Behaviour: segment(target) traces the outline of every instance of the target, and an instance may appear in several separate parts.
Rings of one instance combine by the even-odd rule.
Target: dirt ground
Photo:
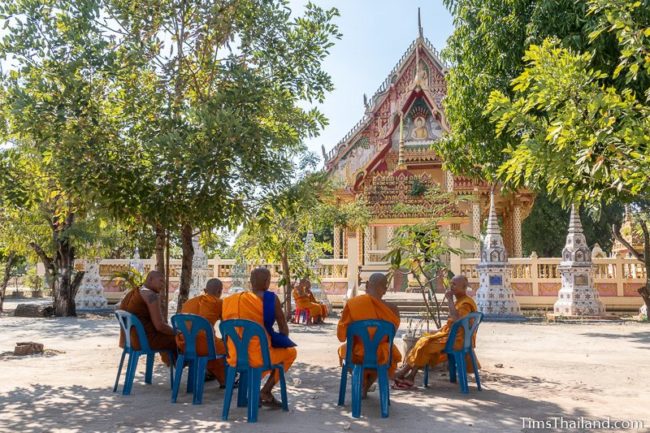
[[[429,388],[420,387],[414,391],[391,391],[392,403],[388,420],[380,418],[377,392],[372,393],[362,406],[362,418],[356,420],[351,417],[348,394],[346,407],[336,406],[340,372],[336,350],[339,344],[335,337],[336,319],[331,317],[325,325],[318,327],[292,326],[292,337],[298,344],[298,358],[288,376],[290,412],[261,409],[258,425],[246,423],[245,410],[232,406],[230,422],[220,421],[223,395],[216,382],[206,383],[203,405],[192,406],[190,397],[181,391],[177,405],[170,403],[168,372],[161,363],[156,365],[153,385],[144,385],[142,361],[131,396],[111,392],[120,352],[117,346],[118,327],[115,319],[104,317],[41,319],[0,317],[0,353],[10,351],[18,341],[44,342],[48,354],[17,359],[6,353],[0,354],[0,432],[7,432],[253,432],[400,432],[404,433],[465,432],[624,431],[621,427],[607,430],[572,428],[582,419],[582,423],[598,420],[636,420],[645,424],[626,431],[650,431],[650,367],[650,327],[649,323],[561,324],[529,323],[525,324],[483,323],[479,332],[477,353],[483,368],[481,372],[483,391],[478,392],[471,377],[469,395],[460,394],[456,384],[449,383],[443,369],[433,373]],[[547,422],[544,428],[531,423],[529,419]]]

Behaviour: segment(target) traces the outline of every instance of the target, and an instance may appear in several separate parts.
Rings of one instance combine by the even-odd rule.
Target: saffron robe
[[[392,323],[397,331],[400,324],[400,319],[390,307],[382,301],[367,294],[363,294],[348,300],[343,310],[342,315],[337,327],[337,336],[340,342],[345,342],[348,326],[355,321],[374,319],[384,320]],[[387,338],[379,344],[377,356],[379,363],[384,363],[388,361],[389,355],[389,343]],[[359,363],[363,362],[364,348],[360,339],[355,339],[352,354],[354,363]],[[392,378],[399,362],[402,360],[402,356],[397,348],[393,345],[391,364],[389,368],[389,376]],[[376,371],[367,368],[364,372],[364,377],[368,385],[376,380]],[[341,364],[345,357],[347,348],[345,343],[339,347],[338,352]],[[370,335],[374,336],[374,330],[370,329]]]
[[[139,288],[132,290],[125,295],[120,305],[120,309],[133,314],[139,319],[143,326],[149,345],[151,349],[161,350],[166,349],[176,352],[177,348],[176,341],[173,335],[163,334],[156,329],[151,318],[148,306],[142,296]],[[135,329],[131,328],[131,340],[133,347],[137,350],[140,346]],[[125,338],[124,333],[120,328],[120,335],[119,346],[123,348],[125,343]],[[169,365],[170,361],[166,353],[161,353],[161,357],[164,363]]]
[[[223,300],[207,294],[203,293],[183,303],[181,313],[187,314],[194,314],[205,318],[214,327],[217,321],[221,320]],[[219,359],[211,360],[207,363],[207,368],[217,379],[221,384],[225,384],[225,367],[223,358]],[[196,344],[196,349],[199,356],[208,356],[208,345],[205,333],[202,332],[197,335]],[[215,335],[214,342],[217,354],[221,355],[225,354],[225,347],[222,340]],[[177,345],[182,353],[185,349],[185,342],[182,334],[176,336]]]
[[[432,367],[447,360],[447,354],[443,350],[447,342],[451,327],[454,322],[453,318],[448,318],[446,324],[439,330],[432,334],[423,336],[419,339],[406,357],[406,361],[408,365],[421,368],[428,364]],[[460,317],[461,318],[472,312],[478,311],[474,300],[470,297],[465,295],[457,299],[454,305]],[[462,348],[464,341],[464,330],[462,327],[458,330],[454,344],[454,349],[458,350]],[[468,373],[472,371],[471,361],[468,355],[466,361]],[[475,346],[475,340],[472,345]]]
[[[318,303],[312,293],[306,294],[304,292],[297,290],[293,290],[293,297],[297,308],[309,310],[311,318],[326,317],[327,315],[327,308],[325,305]]]
[[[229,296],[223,300],[223,311],[222,320],[239,319],[246,319],[257,323],[264,327],[263,314],[263,300],[252,292],[243,292]],[[284,348],[273,348],[271,345],[271,337],[267,334],[268,345],[270,356],[270,360],[272,364],[283,364],[284,370],[287,371],[295,360],[297,355],[297,351],[294,347]],[[248,353],[250,365],[253,367],[260,367],[263,363],[259,338],[253,338],[249,344]],[[228,340],[228,354],[227,361],[230,366],[236,366],[237,356],[234,343]],[[280,378],[276,370],[276,381]]]

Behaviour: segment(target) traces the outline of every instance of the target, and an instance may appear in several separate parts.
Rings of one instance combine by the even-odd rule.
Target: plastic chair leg
[[[227,422],[233,392],[236,373],[236,369],[231,367],[226,364],[225,370],[226,376],[226,387],[224,397],[223,407],[222,414],[222,420]]]
[[[172,386],[172,395],[171,402],[176,403],[179,390],[181,382],[183,369],[184,359],[184,355],[178,354],[177,360],[176,369]]]
[[[475,379],[477,385],[477,389],[481,392],[481,385],[478,368],[478,363],[475,354],[472,349],[470,353],[473,368]]]
[[[145,379],[145,383],[148,384],[152,384],[153,367],[154,361],[155,353],[148,353],[146,356],[146,362]]]
[[[262,371],[256,368],[254,369],[249,369],[248,386],[249,390],[248,391],[249,398],[248,399],[248,423],[253,423],[257,422],[258,414],[258,405],[260,398],[261,376]]]
[[[362,366],[355,365],[353,369],[352,376],[352,418],[359,418],[361,410],[361,403],[363,380],[363,370]]]
[[[240,371],[240,375],[239,382],[237,398],[237,407],[246,407],[248,403],[248,373],[245,369],[244,371]]]
[[[448,365],[450,382],[452,383],[456,383],[457,381],[457,370],[456,366],[455,357],[452,355],[448,355]]]
[[[281,395],[282,407],[283,411],[287,411],[289,410],[288,405],[288,401],[286,383],[284,371],[284,367],[280,367],[279,369],[278,367],[279,372],[280,382]]]
[[[126,351],[125,349],[122,353],[118,368],[117,374],[113,390],[113,392],[117,392],[117,389],[119,384],[119,380],[121,373],[123,365],[124,360],[126,355]]]
[[[195,363],[196,365],[195,384],[194,386],[193,405],[202,404],[203,391],[204,387],[206,371],[207,361],[207,357],[199,357]]]
[[[345,398],[347,382],[348,370],[346,365],[344,364],[342,367],[339,391],[339,395],[338,406],[344,406],[345,402]]]
[[[192,360],[188,360],[188,378],[187,382],[186,391],[188,393],[193,393],[194,391],[196,367],[196,363]]]
[[[137,367],[138,361],[140,354],[136,352],[131,352],[129,355],[129,359],[127,364],[127,368],[124,387],[123,388],[123,395],[130,395],[132,388]]]
[[[457,372],[459,380],[461,391],[463,393],[469,393],[467,381],[467,369],[463,353],[456,355],[456,360]]]
[[[387,418],[389,415],[389,389],[388,372],[386,366],[377,370],[378,378],[378,385],[380,397],[380,402],[381,414],[382,418]]]
[[[424,387],[428,387],[429,375],[429,365],[427,364],[424,368],[424,374],[423,372],[424,377],[423,381]]]

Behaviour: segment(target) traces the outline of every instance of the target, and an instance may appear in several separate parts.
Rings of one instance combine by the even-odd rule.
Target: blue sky
[[[343,36],[331,50],[330,56],[325,61],[324,68],[333,78],[335,90],[329,94],[320,108],[330,122],[321,135],[307,142],[309,148],[320,156],[322,144],[329,151],[363,116],[363,93],[370,97],[377,89],[417,35],[417,10],[420,6],[424,34],[439,51],[445,47],[447,38],[451,35],[453,28],[451,16],[440,0],[311,0],[316,4],[323,7],[337,7],[341,15],[336,21]],[[290,0],[293,13],[300,14],[307,0]]]

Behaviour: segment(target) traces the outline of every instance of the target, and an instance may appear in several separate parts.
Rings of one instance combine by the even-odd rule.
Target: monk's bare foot
[[[268,394],[264,395],[260,394],[260,405],[274,409],[280,408],[282,407],[282,403],[280,401],[276,400],[274,396],[272,394]]]

